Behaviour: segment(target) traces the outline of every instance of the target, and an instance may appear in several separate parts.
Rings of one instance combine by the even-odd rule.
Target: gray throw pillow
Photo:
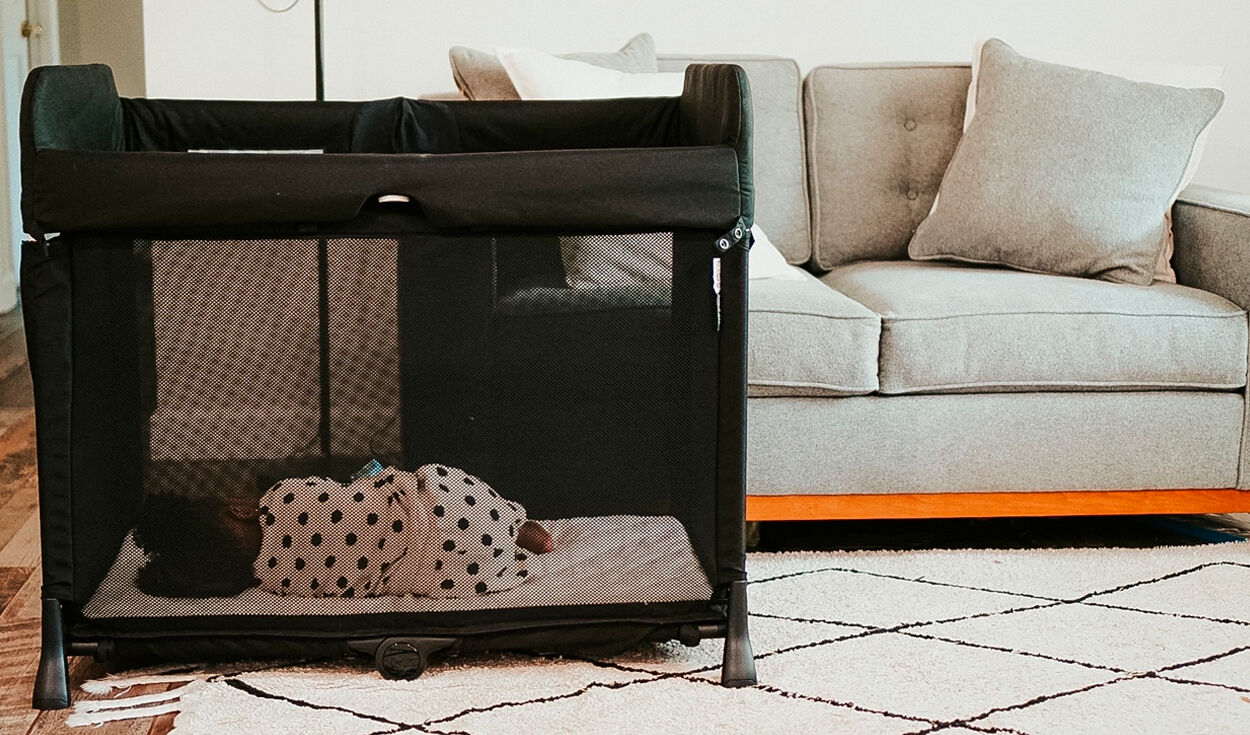
[[[1163,239],[1164,215],[1178,186],[1197,138],[1223,104],[1223,93],[1214,89],[1189,89],[1151,84],[1025,58],[999,40],[983,44],[977,85],[977,112],[954,153],[940,186],[936,208],[918,227],[907,251],[916,260],[944,259],[1002,265],[1022,270],[1102,279],[1141,285],[1150,285]]]
[[[494,54],[461,46],[453,46],[449,53],[453,76],[461,93],[470,100],[516,100],[520,98],[507,73]],[[561,58],[580,61],[602,67],[629,73],[653,73],[658,71],[654,43],[651,35],[644,33],[636,36],[617,52],[604,53],[584,52],[562,55]]]

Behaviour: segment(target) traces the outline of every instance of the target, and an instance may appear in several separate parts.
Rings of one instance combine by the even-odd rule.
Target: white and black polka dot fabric
[[[344,597],[412,594],[444,598],[465,597],[512,588],[527,580],[527,552],[515,544],[520,525],[525,522],[525,508],[502,497],[482,480],[454,467],[427,464],[413,473],[391,468],[345,485],[326,478],[287,479],[273,485],[261,497],[262,544],[254,568],[263,589],[282,595]]]

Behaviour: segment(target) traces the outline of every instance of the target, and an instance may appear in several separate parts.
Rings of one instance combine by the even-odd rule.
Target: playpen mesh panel
[[[88,618],[403,613],[707,600],[714,548],[716,319],[710,242],[692,243],[690,235],[411,236],[326,239],[135,241],[136,289],[144,424],[143,505],[112,569],[83,612]],[[517,546],[522,531],[512,503],[553,536],[554,551],[536,555]],[[349,484],[351,476],[372,460],[399,470]],[[450,469],[457,486],[449,487],[433,465]],[[300,492],[264,493],[278,481]],[[254,572],[263,584],[237,589]]]

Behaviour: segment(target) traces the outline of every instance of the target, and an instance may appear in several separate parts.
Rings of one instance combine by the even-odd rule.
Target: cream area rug
[[[176,711],[176,735],[268,733],[541,735],[615,733],[796,733],[1072,735],[1076,733],[1185,734],[1250,733],[1250,543],[1145,549],[798,553],[750,555],[750,623],[761,684],[751,689],[718,687],[720,643],[650,645],[608,660],[509,653],[456,657],[413,681],[384,681],[366,661],[134,671],[86,683],[84,689],[101,694],[141,683],[190,681],[160,694],[79,702],[69,724],[84,725]]]

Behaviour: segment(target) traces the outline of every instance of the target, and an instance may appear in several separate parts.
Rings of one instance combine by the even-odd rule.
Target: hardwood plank
[[[30,699],[39,657],[41,626],[40,615],[41,571],[38,565],[38,527],[35,428],[20,311],[0,315],[0,439],[0,556],[6,561],[0,562],[0,733],[23,733],[38,726],[39,718],[46,714],[32,708]],[[79,671],[78,682],[83,680],[84,663],[100,666],[89,659],[71,659],[71,676]]]
[[[40,621],[36,619],[0,625],[0,732],[7,733],[25,732],[35,721],[39,712],[32,708],[31,701],[40,652]]]
[[[33,727],[41,712],[30,707],[30,702],[26,701],[26,711],[15,708],[10,712],[0,712],[0,732],[7,733],[26,733],[29,727]]]
[[[0,434],[0,489],[0,547],[0,567],[31,567],[36,564],[30,560],[31,551],[38,555],[38,514],[37,510],[38,494],[35,448],[35,427],[33,411],[25,411],[22,419]]]
[[[19,331],[24,333],[24,324],[21,309],[17,308],[4,313],[0,315],[0,338],[7,337],[12,334]]]
[[[161,715],[153,719],[151,728],[148,732],[148,735],[168,735],[173,729],[175,719],[178,713],[168,713],[170,714]],[[172,687],[182,685],[169,685]]]
[[[33,488],[16,488],[7,500],[0,500],[0,554],[33,518],[38,519],[38,512],[37,491]]]
[[[10,428],[22,421],[28,417],[33,417],[33,409],[30,407],[6,407],[0,406],[0,436],[8,432]]]
[[[25,732],[34,722],[38,713],[31,708],[32,687],[39,657],[40,623],[37,619],[0,625],[0,732],[9,733]]]
[[[34,476],[28,481],[14,481],[8,485],[8,496],[0,498],[0,550],[4,549],[33,517],[39,517],[39,487],[35,486]],[[0,459],[0,475],[4,474],[4,467]]]
[[[1020,517],[1083,515],[1192,514],[1250,512],[1250,491],[1221,490],[1142,490],[916,494],[747,496],[746,515],[748,521]]]
[[[0,410],[0,418],[7,420],[7,424],[0,421],[4,428],[0,433],[0,484],[13,491],[15,485],[23,487],[36,485],[36,439],[34,410],[29,408],[8,408]]]
[[[25,522],[16,531],[0,551],[0,567],[34,567],[40,562],[40,533],[38,513],[31,513],[26,518]]]
[[[18,329],[0,336],[0,378],[7,377],[19,369],[23,369],[27,362],[27,352],[23,330]],[[0,333],[4,332],[0,328]]]
[[[16,369],[7,376],[0,380],[0,406],[9,407],[33,407],[33,385],[29,369],[24,365]]]
[[[0,615],[0,626],[31,620],[37,621],[41,619],[42,592],[42,571],[40,566],[36,566],[32,571],[30,576],[13,597]]]
[[[20,589],[29,579],[34,569],[22,567],[2,567],[0,571],[0,615]]]
[[[6,464],[12,467],[11,471],[24,476],[26,468],[33,468],[35,464],[35,456],[32,451],[35,445],[35,422],[33,409],[23,407],[7,409],[14,411],[20,411],[21,419],[10,426],[0,436],[0,458],[7,460]]]

